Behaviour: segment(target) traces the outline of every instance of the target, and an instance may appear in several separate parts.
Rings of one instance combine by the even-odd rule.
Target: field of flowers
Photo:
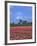
[[[32,26],[17,26],[15,27],[10,27],[10,40],[19,40],[28,39],[32,39]]]

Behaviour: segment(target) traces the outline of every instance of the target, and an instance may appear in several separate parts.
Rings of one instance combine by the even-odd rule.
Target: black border
[[[14,1],[5,1],[5,45],[10,45],[21,44],[27,44],[36,43],[36,3],[32,2],[26,2]],[[35,41],[33,42],[27,42],[23,43],[25,42],[21,43],[7,43],[7,3],[16,3],[27,4],[34,4],[35,8]]]

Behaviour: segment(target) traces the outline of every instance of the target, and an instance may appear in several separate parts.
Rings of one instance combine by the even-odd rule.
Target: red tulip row
[[[27,31],[21,30],[22,31],[17,30],[17,32],[13,32],[13,30],[10,30],[10,40],[20,40],[27,39],[31,39],[32,37],[32,30]]]

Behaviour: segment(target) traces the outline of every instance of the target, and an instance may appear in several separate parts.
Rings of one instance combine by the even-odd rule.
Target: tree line
[[[19,20],[18,24],[32,24],[32,22],[27,22],[25,19],[24,21],[20,20]],[[14,24],[13,22],[12,24]]]

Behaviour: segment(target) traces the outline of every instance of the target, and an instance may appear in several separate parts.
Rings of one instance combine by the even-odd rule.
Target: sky
[[[17,23],[18,23],[20,19],[23,20],[27,20],[25,21],[31,22],[32,20],[32,7],[30,6],[10,6],[10,23],[14,23],[12,22]]]

